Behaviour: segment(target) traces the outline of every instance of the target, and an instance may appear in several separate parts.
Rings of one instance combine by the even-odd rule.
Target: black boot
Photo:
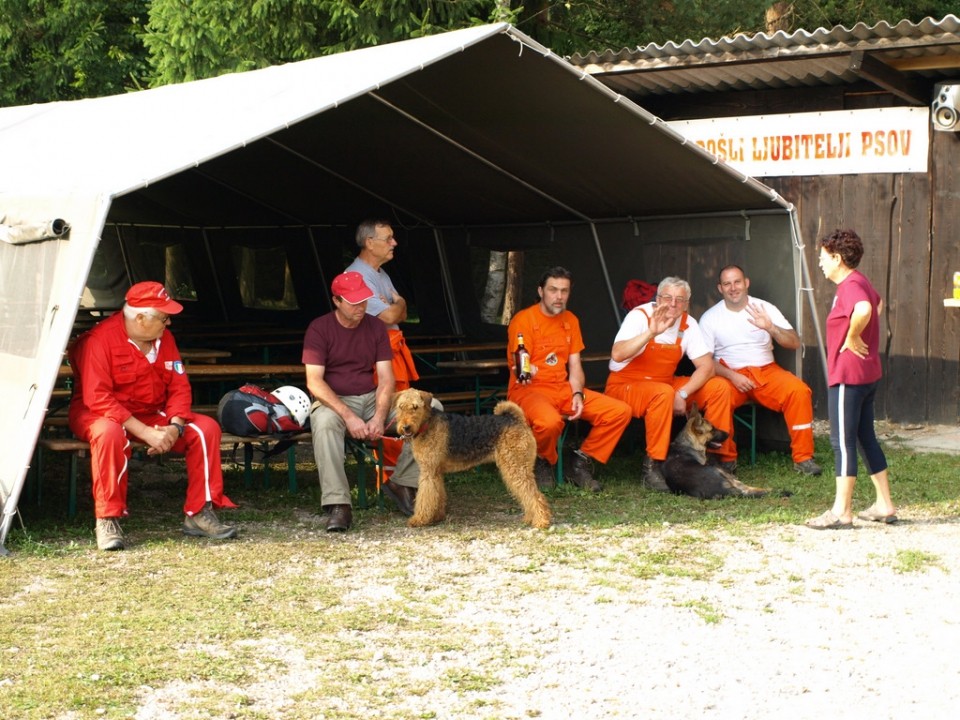
[[[574,452],[574,456],[570,472],[568,478],[573,484],[580,488],[594,492],[598,492],[602,491],[602,487],[598,481],[594,478],[592,471],[592,460],[578,450]]]
[[[669,492],[669,488],[666,483],[661,471],[662,461],[658,461],[654,460],[648,456],[644,461],[643,465],[642,484],[650,489],[661,492]]]

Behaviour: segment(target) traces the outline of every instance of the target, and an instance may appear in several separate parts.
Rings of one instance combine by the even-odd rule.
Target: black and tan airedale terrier
[[[466,470],[487,462],[495,462],[507,488],[524,510],[524,522],[541,529],[549,527],[552,519],[549,503],[535,483],[536,441],[520,407],[509,401],[498,402],[493,415],[468,416],[434,411],[431,407],[432,394],[411,388],[397,394],[395,401],[397,431],[412,444],[412,452],[421,469],[414,513],[407,523],[413,528],[433,524],[445,519],[446,507],[445,473]]]

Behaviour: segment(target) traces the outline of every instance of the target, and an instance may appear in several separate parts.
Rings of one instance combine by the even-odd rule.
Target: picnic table
[[[448,360],[441,360],[437,362],[437,367],[441,369],[447,369],[473,376],[475,399],[475,411],[479,414],[483,408],[505,397],[506,384],[492,385],[484,384],[482,378],[493,371],[505,369],[509,373],[510,365],[505,353],[499,357],[491,358]],[[609,353],[581,353],[581,362],[609,361]],[[503,350],[503,344],[498,347]]]
[[[459,359],[466,360],[466,353],[480,353],[505,352],[505,343],[501,341],[485,341],[473,343],[453,343],[426,345],[412,345],[408,342],[408,348],[413,356],[435,371],[439,369],[442,356],[451,356],[462,355]]]

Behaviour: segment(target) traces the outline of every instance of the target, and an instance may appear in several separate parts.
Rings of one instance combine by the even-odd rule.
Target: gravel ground
[[[332,664],[303,652],[308,637],[262,638],[264,653],[285,669],[268,673],[255,685],[242,688],[250,713],[227,717],[350,717],[491,719],[496,718],[817,718],[838,714],[846,718],[954,718],[960,698],[960,517],[919,517],[901,512],[901,523],[889,526],[859,522],[853,530],[816,532],[796,525],[775,525],[709,533],[668,525],[640,537],[612,528],[586,532],[563,524],[544,535],[532,530],[438,528],[414,533],[401,526],[372,543],[357,531],[339,537],[376,561],[357,565],[341,582],[344,599],[361,607],[385,607],[436,623],[428,633],[458,632],[458,643],[439,651],[425,651],[414,630],[382,628],[361,634],[344,630],[324,643],[367,646],[369,653],[364,662]],[[182,700],[205,689],[180,682],[145,692],[138,720],[192,716]],[[382,684],[382,699],[363,692],[326,699],[306,713],[297,698],[321,685],[332,673]],[[690,539],[707,572],[641,572],[636,559],[683,544]],[[561,544],[577,558],[530,569],[532,541]],[[416,602],[405,600],[394,573],[398,566],[423,579]],[[474,689],[448,679],[473,675],[488,677]],[[909,430],[885,428],[886,436],[909,440]],[[320,527],[318,518],[300,518],[302,525]]]

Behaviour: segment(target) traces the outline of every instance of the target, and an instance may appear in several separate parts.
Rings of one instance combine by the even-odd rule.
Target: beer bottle
[[[530,380],[532,376],[530,355],[525,347],[522,333],[518,333],[517,340],[517,347],[514,354],[515,366],[515,371],[518,381],[524,382]]]

